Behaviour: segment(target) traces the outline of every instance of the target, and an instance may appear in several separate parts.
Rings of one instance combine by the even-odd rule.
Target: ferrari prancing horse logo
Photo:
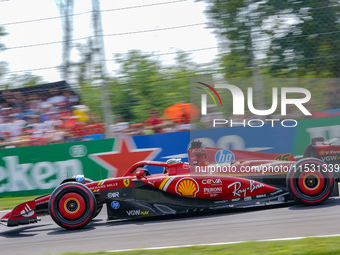
[[[130,179],[124,179],[123,182],[126,187],[128,187],[130,183]]]

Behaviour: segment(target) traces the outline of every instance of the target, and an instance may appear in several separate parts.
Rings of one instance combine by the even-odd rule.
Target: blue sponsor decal
[[[231,151],[227,150],[219,150],[215,155],[215,159],[216,163],[222,164],[226,163],[230,163],[234,162],[235,158],[234,154]]]
[[[120,203],[118,201],[114,201],[111,203],[111,207],[114,209],[119,209],[120,207]]]
[[[83,181],[84,177],[84,175],[76,175],[75,177],[76,181],[80,182]]]

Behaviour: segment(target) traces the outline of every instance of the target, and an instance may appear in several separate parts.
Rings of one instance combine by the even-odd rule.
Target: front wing
[[[6,226],[13,226],[24,225],[37,222],[41,220],[37,218],[35,199],[18,205],[12,211],[5,214],[1,219],[0,223]]]

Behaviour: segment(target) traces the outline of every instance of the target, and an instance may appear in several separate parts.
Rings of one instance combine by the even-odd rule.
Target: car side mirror
[[[135,175],[137,178],[140,178],[144,176],[144,174],[145,174],[143,169],[138,169],[140,170],[136,170]]]
[[[312,138],[312,145],[316,145],[318,141],[319,142],[323,142],[326,140],[322,137],[314,137],[316,138]]]

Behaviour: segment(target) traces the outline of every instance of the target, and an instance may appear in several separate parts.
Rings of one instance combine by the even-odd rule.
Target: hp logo
[[[114,201],[111,203],[111,207],[114,209],[119,209],[120,207],[120,203],[118,201]]]
[[[219,150],[215,155],[215,159],[216,163],[222,164],[234,162],[235,158],[233,153],[231,151],[227,150]]]

